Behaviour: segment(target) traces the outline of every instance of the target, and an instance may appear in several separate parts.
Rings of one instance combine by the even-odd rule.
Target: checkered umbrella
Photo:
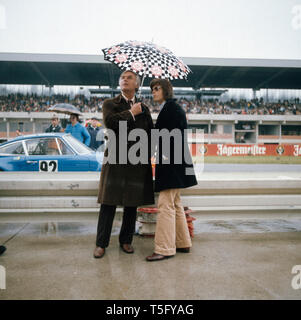
[[[187,65],[183,63],[183,61],[177,57],[169,50],[165,48],[149,42],[131,41],[126,41],[126,42],[103,49],[104,59],[116,64],[120,69],[133,71],[143,77],[142,84],[145,76],[172,80],[176,79],[187,79],[187,75],[191,71]]]

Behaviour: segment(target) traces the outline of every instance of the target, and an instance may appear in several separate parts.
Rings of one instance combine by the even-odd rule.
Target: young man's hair
[[[78,122],[79,122],[79,115],[74,113],[75,114],[71,114],[71,116],[75,116],[76,117]]]
[[[150,84],[150,87],[152,91],[153,87],[157,85],[161,87],[163,91],[163,95],[165,100],[174,98],[173,97],[173,88],[169,80],[165,79],[153,79]]]

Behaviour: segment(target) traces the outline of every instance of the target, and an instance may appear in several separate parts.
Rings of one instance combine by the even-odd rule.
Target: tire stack
[[[138,219],[139,225],[138,234],[144,236],[154,236],[155,232],[156,224],[156,215],[158,211],[158,209],[154,207],[144,207],[142,208],[138,208]]]
[[[195,237],[194,236],[194,230],[193,221],[197,219],[191,216],[190,217],[190,213],[194,212],[189,208],[189,207],[184,207],[185,215],[186,215],[186,219],[190,235],[191,238]]]
[[[138,222],[140,223],[138,231],[138,234],[142,236],[148,236],[152,237],[155,235],[156,223],[156,215],[158,211],[158,209],[154,207],[141,207],[143,208],[138,208]],[[193,212],[192,211],[189,207],[184,207],[185,214],[190,236],[192,239],[194,236],[194,230],[193,221],[197,219],[189,215]]]

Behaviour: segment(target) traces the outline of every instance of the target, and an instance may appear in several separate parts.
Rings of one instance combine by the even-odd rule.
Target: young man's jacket
[[[170,138],[170,150],[164,150],[164,141],[160,136],[157,152],[158,162],[155,168],[155,191],[157,192],[168,189],[181,188],[186,188],[198,184],[195,176],[191,157],[188,146],[187,137],[184,133],[184,130],[187,129],[187,121],[185,112],[175,101],[175,99],[168,99],[164,105],[158,116],[155,128],[160,130],[167,129],[169,133],[174,129],[178,129],[179,134],[177,140]],[[175,148],[180,151],[180,157],[175,158],[174,154]],[[189,174],[186,173],[190,170]]]
[[[46,133],[57,132],[61,132],[61,127],[59,125],[55,127],[51,124],[45,131]]]
[[[87,130],[90,135],[91,139],[89,147],[93,150],[97,150],[104,142],[103,140],[99,140],[97,139],[99,135],[103,129],[99,127],[93,128],[93,127],[89,125],[87,129]]]
[[[79,123],[76,123],[73,127],[72,124],[68,124],[66,128],[65,133],[69,133],[77,139],[83,143],[88,146],[90,145],[90,139],[91,141],[90,135],[85,127]]]

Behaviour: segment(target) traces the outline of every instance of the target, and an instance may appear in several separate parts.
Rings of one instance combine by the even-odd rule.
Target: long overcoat
[[[121,94],[116,97],[105,101],[102,108],[103,116],[103,120],[106,128],[112,130],[116,137],[116,148],[106,148],[104,156],[109,160],[103,166],[101,170],[98,198],[98,203],[110,205],[131,206],[138,206],[152,204],[154,203],[153,181],[150,157],[150,141],[151,129],[153,129],[153,122],[148,108],[143,104],[143,112],[134,118],[129,110],[130,106]],[[140,140],[139,137],[134,141],[129,141],[128,137],[133,129],[143,129],[147,134],[148,141],[147,164],[135,164],[129,163],[128,160],[126,164],[119,162],[119,156],[120,150],[124,147],[127,151]],[[119,132],[121,120],[126,125],[127,133]],[[115,158],[116,164],[109,163]],[[122,148],[119,145],[119,139],[122,140],[121,144]]]

